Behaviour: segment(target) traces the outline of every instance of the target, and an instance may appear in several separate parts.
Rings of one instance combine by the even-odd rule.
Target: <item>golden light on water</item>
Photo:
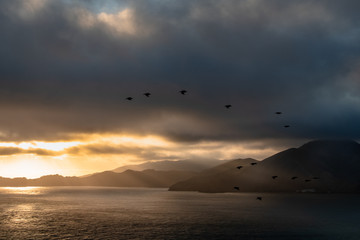
[[[36,195],[40,193],[41,192],[40,190],[44,187],[2,187],[1,189],[5,190],[4,192],[8,194],[21,194]]]

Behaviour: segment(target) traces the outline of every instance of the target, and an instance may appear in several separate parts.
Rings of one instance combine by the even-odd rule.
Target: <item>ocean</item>
[[[360,239],[360,194],[317,194],[311,193],[281,194],[243,193],[226,193],[212,194],[193,192],[170,192],[165,189],[135,188],[81,187],[26,187],[24,188],[0,188],[0,239],[159,239],[282,239],[286,240],[297,239],[352,239],[356,240]],[[262,200],[256,200],[258,196],[262,196]]]

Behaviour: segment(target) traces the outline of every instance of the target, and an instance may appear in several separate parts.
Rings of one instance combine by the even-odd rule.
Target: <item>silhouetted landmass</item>
[[[117,168],[110,171],[117,172],[123,172],[127,170],[144,171],[142,170],[152,169],[162,171],[170,171],[174,170],[181,171],[187,171],[200,172],[204,170],[218,165],[222,163],[227,162],[226,160],[180,160],[178,161],[165,161],[149,162],[141,164],[135,165],[129,165]]]
[[[109,171],[98,173],[85,177],[64,177],[60,175],[47,175],[36,179],[16,178],[4,178],[0,177],[0,186],[16,187],[29,186],[101,186],[124,187],[167,187],[179,181],[187,179],[194,176],[197,173],[188,171],[167,171],[145,170],[140,172],[138,171],[128,170],[122,173],[117,173]]]
[[[225,192],[302,192],[360,192],[360,146],[357,142],[348,140],[320,140],[316,141],[312,141],[298,148],[293,148],[283,151],[261,161],[257,165],[247,166],[239,169],[235,166],[241,165],[246,166],[241,164],[237,160],[215,167],[187,180],[172,185],[168,190],[177,191]],[[272,177],[277,176],[275,181]],[[239,190],[233,188],[238,186]],[[310,178],[312,181],[305,181]]]
[[[173,184],[179,181],[187,179],[192,177],[197,173],[186,171],[163,171],[149,170],[139,171],[127,170],[121,173],[117,173],[110,171],[99,173],[85,178],[81,178],[81,181],[87,185],[94,186],[105,186],[128,187],[168,187]]]
[[[195,172],[205,168],[205,162],[179,161],[168,161],[154,162],[126,167],[142,168],[177,169],[164,171],[149,169],[141,171],[127,170],[120,173],[108,171],[81,177],[65,177],[58,175],[48,175],[36,179],[16,178],[0,178],[0,186],[102,186],[125,187],[170,187],[169,190],[178,191],[225,192],[293,192],[297,191],[304,192],[360,192],[360,145],[354,141],[327,141],[312,141],[298,148],[293,148],[283,151],[261,161],[250,159],[236,159],[199,172]],[[193,167],[196,171],[182,171]],[[210,161],[213,165],[223,161]],[[116,170],[121,171],[121,167]]]

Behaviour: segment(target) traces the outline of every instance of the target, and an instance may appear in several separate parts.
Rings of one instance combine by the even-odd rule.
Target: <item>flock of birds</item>
[[[321,178],[317,177],[313,177],[310,179],[304,179],[304,182],[310,182],[312,180],[318,180]],[[276,175],[275,175],[270,177],[274,180],[275,180],[279,177]],[[294,176],[289,179],[294,180],[295,180],[299,178],[298,176]],[[236,168],[240,170],[241,169],[245,166],[240,165],[236,167]],[[238,186],[234,186],[234,189],[238,191],[240,191],[240,188]],[[257,165],[257,162],[253,162],[249,164],[252,166]],[[260,196],[256,198],[256,200],[260,200],[261,202],[262,198],[261,196]]]
[[[182,95],[187,95],[188,91],[186,90],[181,90],[178,92]],[[143,93],[143,95],[148,98],[152,95],[150,92],[147,92]],[[233,108],[231,104],[227,104],[223,106],[227,109]],[[134,98],[130,96],[124,99],[130,101],[134,100]],[[275,112],[276,115],[280,115],[283,113],[280,111]],[[236,186],[233,188],[239,191],[240,191],[240,188],[237,186]],[[273,181],[274,180],[278,178],[278,176],[272,176]],[[249,164],[253,166],[257,164],[258,163],[254,162]],[[290,179],[293,180],[294,180],[298,178],[299,177],[295,176]],[[287,128],[291,127],[289,126],[291,125],[285,125],[282,127]],[[305,179],[305,182],[309,182],[312,180],[310,179]],[[239,169],[243,168],[243,166],[237,166],[237,169]],[[262,197],[258,197],[255,199],[259,200],[262,200]],[[320,179],[316,177],[315,177],[312,179]]]
[[[185,94],[189,91],[185,90],[180,90],[179,93],[183,95],[187,95]],[[144,96],[149,97],[152,95],[150,92],[147,92],[143,93]],[[125,99],[130,101],[134,99],[133,97],[128,97]]]
[[[178,92],[182,95],[187,95],[188,91],[186,90],[181,90]],[[148,98],[152,95],[150,92],[147,92],[143,93],[144,96]],[[227,104],[223,106],[227,109],[229,109],[233,106],[231,104]],[[126,100],[130,101],[134,100],[134,98],[130,96],[125,98]],[[274,113],[281,116],[282,112],[278,111],[276,112]],[[291,125],[285,125],[282,127],[287,128],[291,127],[289,126]]]

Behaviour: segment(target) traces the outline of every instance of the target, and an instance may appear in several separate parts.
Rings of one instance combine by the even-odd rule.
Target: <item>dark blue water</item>
[[[314,194],[210,194],[191,192],[169,192],[165,189],[113,188],[54,187],[50,188],[0,188],[0,239],[282,239],[286,240],[297,239],[360,239],[360,195]],[[256,196],[263,196],[263,201],[256,200]]]

